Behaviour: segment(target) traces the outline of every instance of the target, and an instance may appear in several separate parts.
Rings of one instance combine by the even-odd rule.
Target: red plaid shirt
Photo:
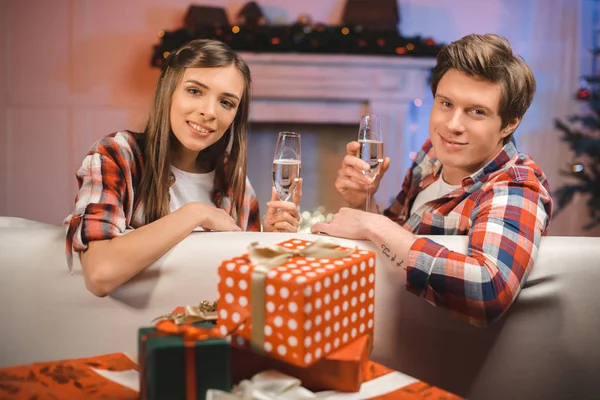
[[[108,239],[124,234],[126,230],[137,228],[144,225],[144,213],[143,205],[134,210],[135,191],[141,179],[143,167],[143,156],[141,142],[143,135],[125,131],[112,134],[96,142],[87,154],[76,173],[79,189],[75,202],[75,210],[65,219],[64,224],[68,227],[66,237],[66,249],[68,265],[72,270],[72,253],[84,251],[90,241]],[[259,207],[255,193],[247,178],[243,208],[233,215],[236,222],[244,231],[261,231]],[[213,193],[214,203],[229,213],[231,205],[229,197],[217,198],[217,194]],[[215,187],[223,187],[216,182],[224,178],[215,174]]]
[[[417,235],[469,235],[467,255],[452,251],[428,238],[418,238],[410,249],[407,264],[407,289],[433,304],[445,307],[476,326],[486,326],[501,317],[517,296],[533,266],[541,237],[546,234],[552,213],[552,202],[545,176],[539,167],[528,156],[518,152],[513,142],[506,144],[496,158],[476,173],[463,179],[460,187],[447,195],[427,203],[415,213],[408,215],[418,193],[440,178],[442,163],[436,158],[430,139],[420,151],[405,178],[402,188],[395,201],[383,214]]]

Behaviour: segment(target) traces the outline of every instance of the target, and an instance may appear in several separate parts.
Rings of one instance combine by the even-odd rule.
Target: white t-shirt
[[[180,208],[187,203],[192,202],[200,202],[209,205],[215,206],[211,196],[214,186],[214,180],[215,172],[214,170],[208,173],[193,173],[185,172],[171,165],[171,170],[176,178],[174,184],[169,188],[170,200],[170,211],[172,212]]]
[[[418,211],[420,207],[430,201],[440,198],[461,187],[461,185],[451,185],[445,182],[443,178],[443,174],[440,174],[440,177],[433,183],[419,193],[415,199],[410,212],[410,216],[417,211]]]

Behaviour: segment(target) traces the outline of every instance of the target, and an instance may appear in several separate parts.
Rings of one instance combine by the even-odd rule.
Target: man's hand
[[[369,164],[357,157],[361,145],[357,142],[353,141],[347,144],[347,154],[343,159],[341,167],[338,171],[338,176],[335,182],[335,186],[338,191],[351,208],[359,209],[364,209],[366,201],[366,190],[368,186],[372,197],[378,189],[381,179],[389,167],[390,161],[390,157],[385,157],[383,162],[374,180],[361,171],[370,169]]]
[[[263,221],[263,231],[268,232],[276,231],[279,232],[297,232],[300,218],[299,209],[299,205],[302,195],[302,178],[300,178],[294,190],[291,202],[281,201],[280,200],[275,188],[272,188],[272,198],[267,204],[268,208]]]
[[[381,260],[389,263],[395,268],[405,267],[408,259],[409,252],[412,246],[418,237],[383,215],[370,213],[365,211],[346,208],[341,208],[339,212],[335,214],[330,222],[315,224],[311,229],[311,233],[325,233],[331,236],[355,240],[370,240],[381,252]]]
[[[325,233],[332,236],[358,240],[369,240],[370,226],[382,218],[389,221],[386,217],[376,214],[365,212],[365,211],[342,207],[333,217],[330,222],[321,222],[312,226],[311,233]]]

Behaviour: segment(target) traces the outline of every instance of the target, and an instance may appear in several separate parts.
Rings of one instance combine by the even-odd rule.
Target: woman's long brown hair
[[[169,213],[169,192],[171,172],[171,150],[175,137],[171,130],[170,111],[173,94],[186,68],[214,68],[234,65],[244,78],[245,85],[242,97],[235,117],[230,129],[217,142],[200,152],[198,158],[199,164],[215,166],[215,184],[213,196],[219,207],[223,196],[229,196],[231,203],[231,215],[239,214],[245,194],[246,166],[246,136],[249,113],[249,106],[251,77],[248,65],[230,48],[220,41],[199,39],[191,41],[172,53],[166,60],[155,91],[154,100],[144,133],[144,165],[141,180],[136,192],[136,208],[143,204],[145,224],[152,222]],[[232,135],[233,139],[230,154],[225,154]],[[238,226],[243,222],[238,220]]]

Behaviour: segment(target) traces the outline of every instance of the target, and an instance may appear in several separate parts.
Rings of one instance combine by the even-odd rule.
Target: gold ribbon
[[[178,325],[200,321],[213,321],[217,320],[217,303],[204,300],[197,306],[192,306],[188,305],[184,306],[184,313],[178,313],[174,312],[157,317],[151,322],[166,320],[170,320]]]
[[[340,249],[340,245],[335,243],[319,239],[309,244],[302,249],[293,249],[277,245],[265,245],[257,242],[253,242],[248,246],[249,258],[254,265],[261,265],[270,269],[280,265],[288,259],[295,256],[322,258],[343,258],[353,253],[355,249],[344,250]]]
[[[269,270],[278,266],[290,258],[296,256],[320,258],[342,258],[350,255],[357,249],[342,250],[338,244],[322,240],[317,240],[300,249],[293,249],[277,245],[264,245],[257,242],[252,242],[248,248],[248,258],[255,267],[251,276],[251,297],[250,301],[251,309],[251,336],[250,345],[253,351],[258,354],[264,354],[264,328],[266,320],[265,313],[265,286],[266,276]]]

